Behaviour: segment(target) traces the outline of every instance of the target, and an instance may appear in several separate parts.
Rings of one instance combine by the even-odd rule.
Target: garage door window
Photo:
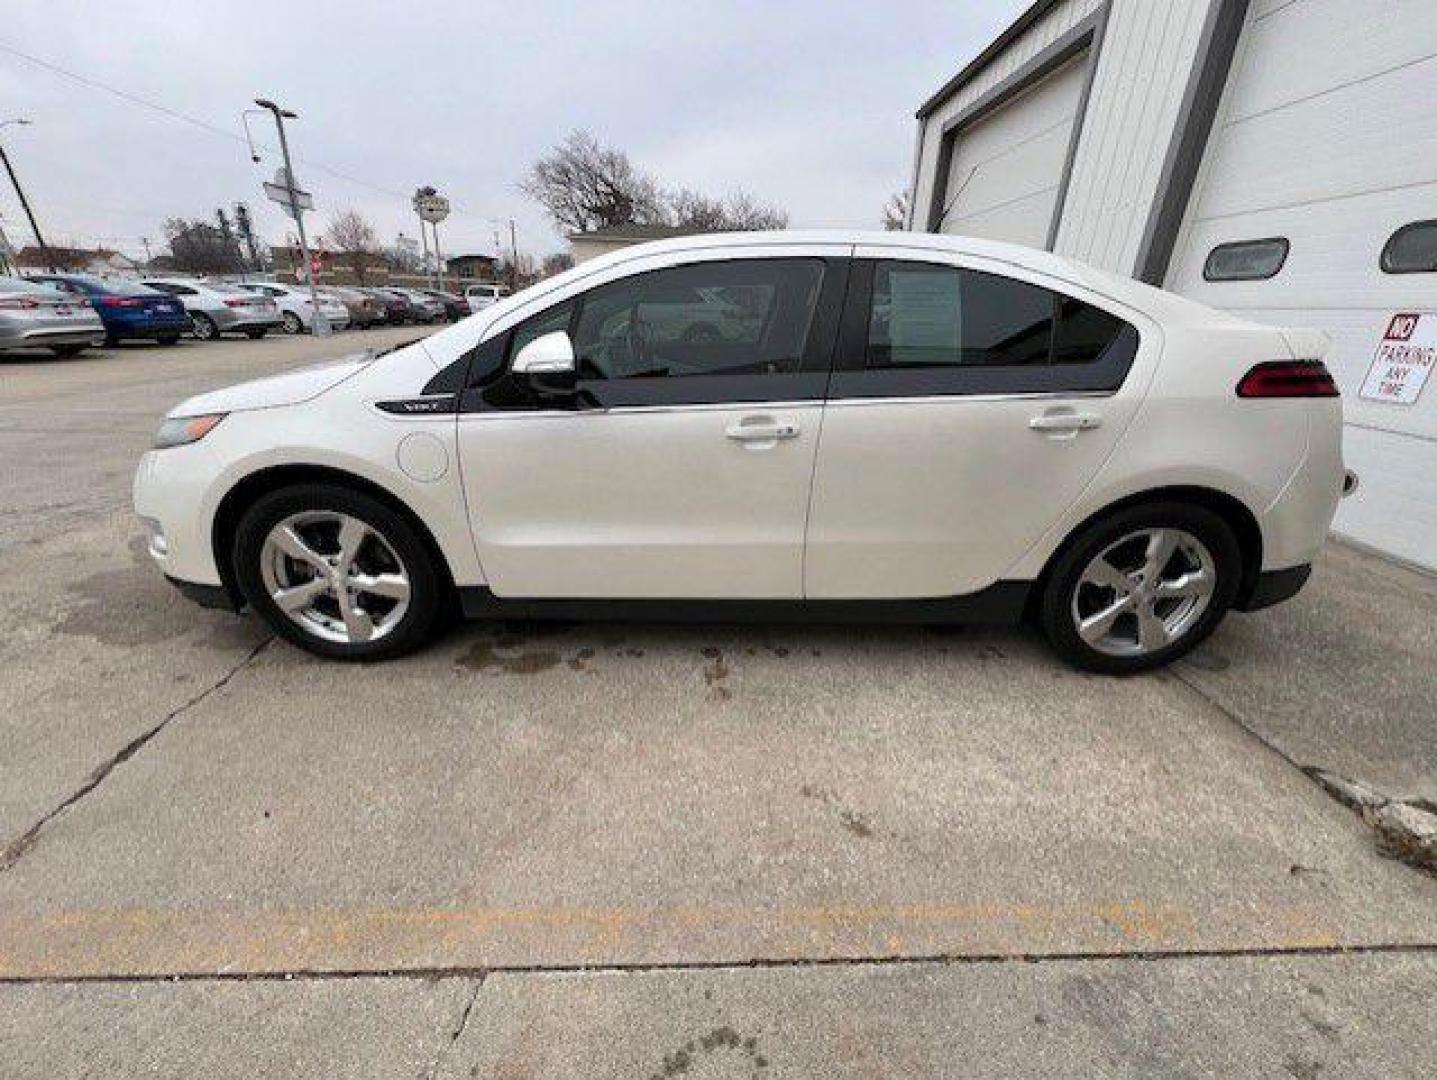
[[[1286,238],[1276,237],[1220,244],[1211,250],[1204,265],[1203,276],[1208,282],[1227,282],[1271,279],[1282,269],[1291,246]]]
[[[1380,264],[1383,271],[1390,274],[1426,273],[1437,272],[1437,220],[1429,220],[1404,225],[1389,238],[1381,253]]]

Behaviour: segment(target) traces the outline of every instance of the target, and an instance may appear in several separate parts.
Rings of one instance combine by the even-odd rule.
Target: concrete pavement
[[[1419,796],[1431,785],[1437,667],[1427,662],[1437,600],[1432,581],[1336,546],[1296,603],[1229,622],[1193,660],[1167,674],[1118,682],[1068,672],[1026,631],[612,626],[465,626],[420,656],[380,667],[328,665],[274,642],[254,620],[190,607],[146,563],[127,504],[130,471],[165,407],[184,394],[410,332],[138,350],[96,361],[0,363],[3,597],[0,683],[11,706],[0,725],[0,1057],[20,1076],[256,1074],[325,1075],[766,1075],[1045,1074],[1223,1073],[1419,1075],[1399,1031],[1431,1032],[1416,1003],[1434,990],[1437,880],[1376,856],[1364,827],[1293,765],[1323,765]]]

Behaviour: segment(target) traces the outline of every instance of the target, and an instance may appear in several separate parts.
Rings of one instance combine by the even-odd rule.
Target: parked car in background
[[[0,277],[0,351],[18,349],[45,348],[58,358],[78,355],[85,347],[102,345],[105,338],[104,326],[98,314],[85,299],[53,287],[11,277]]]
[[[272,302],[232,285],[196,279],[175,277],[157,278],[144,278],[144,285],[174,297],[182,303],[192,322],[194,335],[201,340],[215,340],[227,332],[243,333],[253,339],[258,339],[281,325],[278,309]]]
[[[469,303],[472,311],[476,312],[497,302],[504,297],[505,291],[502,286],[496,283],[483,283],[467,286],[464,292],[464,296]]]
[[[450,322],[454,322],[471,314],[473,310],[465,297],[454,293],[433,289],[423,288],[412,290],[438,301],[444,308],[444,318]]]
[[[400,297],[392,295],[377,287],[363,287],[355,286],[354,290],[367,296],[375,302],[381,312],[381,323],[388,325],[400,325],[407,321],[408,303]]]
[[[25,275],[26,280],[51,286],[89,304],[98,314],[103,324],[106,343],[113,344],[123,340],[138,339],[154,340],[163,345],[173,345],[193,327],[184,306],[178,299],[134,281],[105,278],[87,274],[57,273]]]
[[[387,323],[394,325],[410,324],[423,321],[422,314],[412,300],[399,290],[385,287],[372,287],[365,290],[385,305]]]
[[[281,283],[280,282],[239,282],[239,288],[270,298],[278,307],[284,328],[289,334],[312,332],[315,308],[308,288]],[[332,329],[341,330],[348,326],[350,318],[346,305],[339,298],[324,295],[324,290],[319,290],[319,310]]]
[[[1259,325],[1055,254],[965,236],[849,232],[698,235],[627,248],[589,261],[408,348],[204,394],[172,409],[140,466],[133,490],[155,562],[195,598],[220,606],[251,605],[276,633],[320,656],[372,660],[416,648],[454,605],[473,618],[655,617],[915,620],[920,623],[1033,619],[1064,658],[1085,669],[1127,674],[1169,663],[1201,642],[1230,610],[1252,611],[1290,598],[1306,583],[1343,492],[1355,486],[1342,461],[1342,401],[1322,358],[1332,343],[1321,331]],[[686,332],[709,321],[714,304],[743,309],[719,336]],[[293,473],[279,466],[320,461],[334,467]],[[654,308],[668,325],[660,337],[647,324]]]
[[[385,321],[385,311],[380,301],[359,289],[341,286],[327,286],[322,292],[322,296],[332,297],[344,304],[349,316],[349,326],[364,329]]]
[[[390,290],[399,294],[409,301],[414,312],[415,321],[427,324],[443,321],[446,317],[445,305],[434,296],[420,289],[390,286]]]

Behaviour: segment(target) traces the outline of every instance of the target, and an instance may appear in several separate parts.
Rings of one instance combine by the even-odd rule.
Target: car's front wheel
[[[1054,565],[1041,598],[1040,623],[1052,646],[1069,661],[1084,669],[1111,674],[1128,674],[1159,667],[1186,653],[1211,633],[1236,598],[1242,566],[1241,550],[1231,527],[1216,513],[1204,507],[1182,503],[1164,503],[1126,508],[1087,526]]]
[[[441,610],[442,580],[424,541],[401,515],[379,500],[348,488],[308,483],[279,490],[259,498],[241,518],[234,543],[234,563],[237,580],[248,602],[280,636],[319,656],[347,660],[379,660],[401,655],[421,645],[432,633]]]

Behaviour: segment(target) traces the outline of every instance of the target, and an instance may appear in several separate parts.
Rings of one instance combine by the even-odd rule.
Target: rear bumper
[[[1303,565],[1260,573],[1250,592],[1235,605],[1238,610],[1251,612],[1275,605],[1291,598],[1301,590],[1311,576],[1312,568],[1310,564]]]
[[[101,326],[92,325],[87,327],[71,328],[39,328],[18,333],[0,334],[0,349],[14,349],[41,348],[58,345],[81,344],[98,346],[104,343],[105,333]]]

